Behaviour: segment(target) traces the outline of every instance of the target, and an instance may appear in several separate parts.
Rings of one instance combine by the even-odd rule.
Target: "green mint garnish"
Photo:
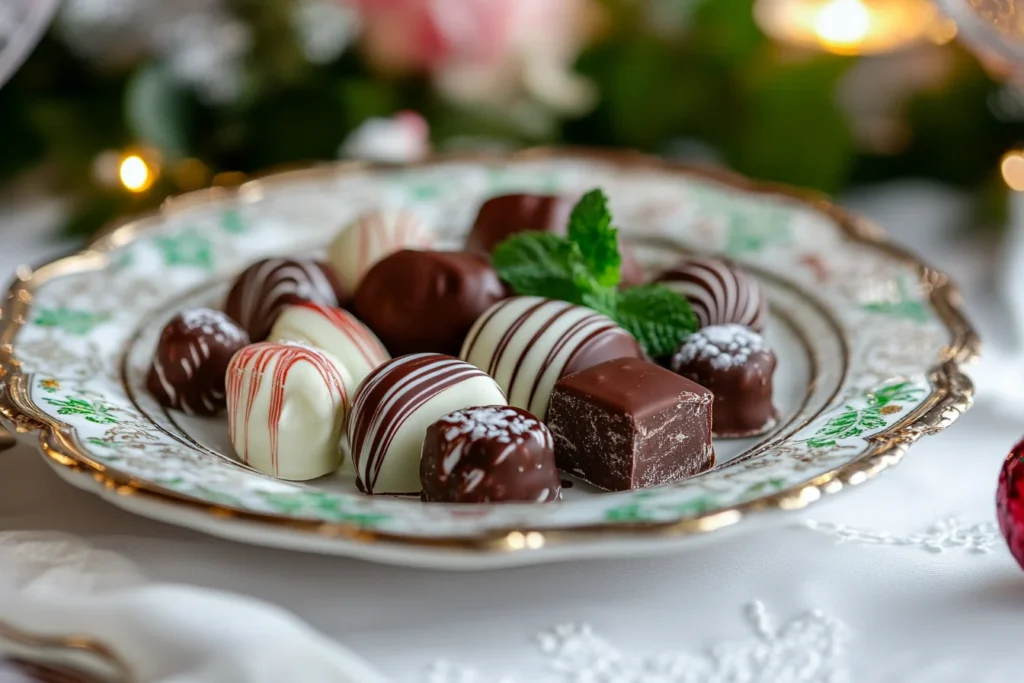
[[[607,205],[607,197],[601,189],[594,189],[584,195],[574,207],[570,216],[567,234],[569,241],[578,245],[590,272],[601,287],[616,287],[621,280],[620,270],[621,260],[618,248],[618,231],[611,224],[612,217]]]
[[[492,253],[493,264],[500,277],[518,294],[558,299],[589,307],[607,315],[635,336],[651,357],[671,355],[686,337],[697,329],[697,321],[688,301],[681,295],[661,285],[653,284],[619,290],[621,258],[618,248],[617,230],[612,225],[605,194],[598,188],[584,195],[574,208],[569,221],[567,238],[544,232],[520,232],[502,242]]]
[[[688,301],[681,295],[662,285],[649,284],[629,288],[619,293],[616,311],[612,317],[624,328],[635,336],[642,344],[649,355],[653,357],[667,356],[676,352],[684,338],[697,329],[697,320]]]
[[[579,248],[576,244],[554,234],[533,231],[517,233],[499,244],[492,253],[492,263],[502,279],[519,294],[532,294],[584,304],[584,295],[593,284]]]

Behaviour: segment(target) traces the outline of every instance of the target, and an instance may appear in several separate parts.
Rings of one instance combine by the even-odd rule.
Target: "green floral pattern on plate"
[[[154,243],[162,253],[164,261],[167,266],[192,266],[210,270],[214,269],[214,257],[213,246],[210,240],[201,234],[194,228],[190,227],[168,236],[159,236],[154,239]]]
[[[110,319],[110,315],[104,312],[100,313],[84,310],[72,309],[65,307],[43,308],[37,311],[34,323],[39,326],[58,328],[70,334],[80,336],[89,334],[96,326],[105,322]]]

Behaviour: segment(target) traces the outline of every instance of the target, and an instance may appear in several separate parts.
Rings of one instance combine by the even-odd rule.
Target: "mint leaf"
[[[676,352],[683,340],[698,328],[697,320],[688,301],[681,295],[662,285],[652,284],[629,288],[619,293],[614,318],[618,324],[634,335],[650,356],[654,358],[671,355]]]
[[[570,241],[578,245],[587,267],[599,286],[613,288],[619,284],[621,277],[620,272],[621,258],[619,253],[617,230],[611,226],[611,214],[607,205],[607,197],[601,189],[594,189],[584,195],[574,207],[570,216],[567,235]]]
[[[697,321],[688,301],[677,293],[661,285],[648,285],[620,291],[616,288],[620,280],[620,259],[617,230],[613,228],[605,194],[598,188],[583,196],[573,209],[568,228],[568,239],[547,232],[522,232],[513,235],[497,246],[492,254],[492,263],[500,278],[511,286],[517,294],[559,299],[591,308],[610,317],[633,335],[652,357],[671,355],[688,335],[697,330]]]
[[[576,244],[550,233],[528,231],[515,234],[498,245],[492,253],[492,263],[500,278],[511,286],[517,294],[547,297],[584,305],[584,295],[598,286],[588,271],[579,248]]]

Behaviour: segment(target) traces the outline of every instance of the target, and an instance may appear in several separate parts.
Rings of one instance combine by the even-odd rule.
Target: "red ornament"
[[[999,479],[996,498],[998,523],[1001,531],[1008,544],[1011,554],[1024,569],[1024,439],[1014,446],[1004,463]]]

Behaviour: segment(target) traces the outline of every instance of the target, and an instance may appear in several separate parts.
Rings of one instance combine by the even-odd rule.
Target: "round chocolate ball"
[[[272,258],[258,261],[247,268],[238,276],[227,297],[225,312],[247,331],[252,341],[257,342],[266,340],[277,317],[285,306],[300,301],[308,301],[332,307],[339,306],[346,301],[348,295],[330,267],[324,263],[307,259]]]
[[[564,196],[529,194],[510,194],[491,198],[482,203],[466,242],[467,250],[490,254],[496,246],[515,233],[526,231],[549,232],[563,236],[567,233],[569,218],[576,200]],[[642,284],[645,280],[643,269],[628,246],[620,241],[622,286]]]
[[[728,262],[711,258],[692,258],[661,273],[656,280],[683,295],[690,301],[701,327],[734,323],[749,327],[758,332],[763,330],[766,313],[766,303],[759,283],[753,276]]]
[[[191,415],[215,415],[226,406],[225,374],[232,357],[237,351],[249,343],[249,338],[245,331],[223,313],[215,310],[201,308],[182,312],[173,318],[164,328],[160,336],[152,364],[147,377],[147,389],[165,407],[177,409]]]
[[[477,253],[461,252],[402,250],[382,259],[368,271],[356,292],[355,309],[360,319],[369,326],[394,356],[422,352],[431,352],[456,355],[475,320],[493,304],[505,296],[504,288],[486,256]]]
[[[460,503],[523,502],[543,503],[557,500],[560,494],[561,482],[555,463],[552,436],[547,427],[525,410],[504,406],[486,406],[460,410],[444,416],[427,429],[420,462],[420,475],[423,501]]]
[[[762,434],[775,426],[777,413],[772,401],[772,378],[776,365],[776,356],[767,346],[760,334],[747,327],[735,323],[702,328],[686,340],[672,359],[672,370],[696,382],[714,394],[712,431],[716,437],[747,437]]]

